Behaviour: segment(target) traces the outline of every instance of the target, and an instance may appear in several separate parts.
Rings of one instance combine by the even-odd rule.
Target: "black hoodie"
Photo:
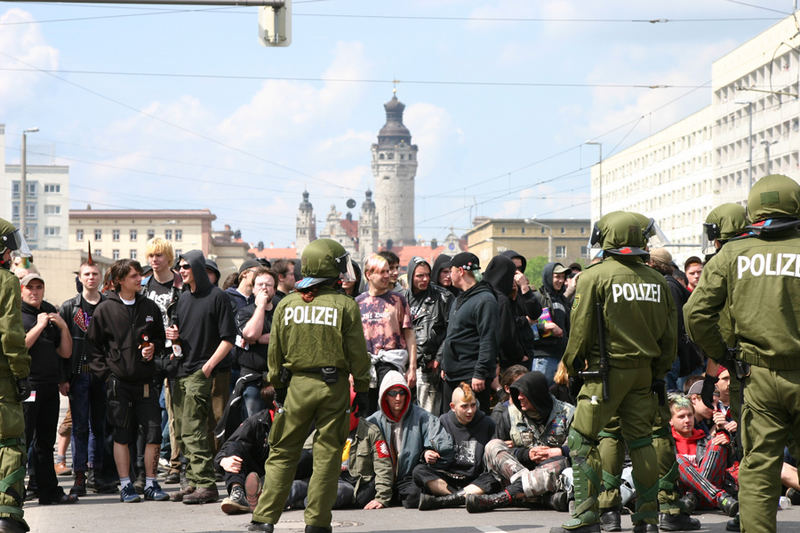
[[[497,298],[499,312],[498,321],[498,333],[499,347],[498,360],[501,371],[515,364],[522,363],[525,353],[519,341],[518,330],[516,320],[515,303],[510,299],[514,286],[514,277],[516,270],[514,263],[509,258],[502,255],[498,255],[492,259],[486,268],[483,279],[491,285]]]
[[[162,314],[157,304],[140,293],[136,292],[132,312],[115,291],[109,291],[105,300],[99,303],[92,316],[86,338],[88,342],[88,357],[90,370],[97,376],[104,380],[110,374],[122,381],[132,383],[149,383],[155,378],[156,366],[154,360],[144,362],[140,348],[146,335],[148,341],[155,344],[155,354],[160,354],[164,346],[165,338]]]
[[[413,277],[416,270],[419,266],[424,265],[430,269],[430,265],[423,259],[419,257],[413,257],[409,263],[407,269],[408,289],[402,291],[408,302],[417,344],[417,366],[423,370],[427,370],[426,365],[436,359],[441,359],[441,347],[447,331],[447,316],[453,297],[445,288],[431,283],[426,290],[414,293],[413,286]]]
[[[536,320],[541,315],[542,309],[538,299],[535,286],[531,284],[530,289],[527,293],[523,294],[519,292],[515,301],[516,307],[520,309],[532,320]],[[527,265],[527,261],[525,257],[513,250],[508,250],[499,254],[513,260],[516,258],[521,261],[520,271],[524,273]],[[532,342],[532,334],[531,339]]]
[[[498,347],[497,328],[498,312],[497,301],[491,286],[482,280],[459,295],[451,307],[446,338],[443,344],[442,366],[448,381],[455,382],[469,380],[473,378],[490,381],[495,377]]]
[[[447,287],[440,285],[438,281],[439,279],[439,275],[443,269],[451,267],[451,263],[452,257],[445,254],[440,254],[434,261],[431,274],[431,283],[444,289],[451,293],[455,298],[461,291],[452,285]]]
[[[559,292],[555,290],[552,282],[554,269],[559,263],[552,262],[545,265],[542,275],[542,283],[541,292],[537,295],[542,308],[548,307],[552,321],[556,323],[563,331],[563,337],[552,335],[540,338],[535,344],[535,357],[562,357],[567,344],[570,327],[570,303],[564,296],[566,282]],[[540,335],[544,332],[540,327]]]
[[[201,251],[193,250],[183,254],[179,257],[190,264],[195,283],[195,291],[185,290],[181,295],[177,308],[177,318],[183,354],[177,373],[177,377],[185,377],[198,371],[209,360],[223,340],[234,343],[236,334],[236,328],[230,304],[223,291],[218,287],[211,284],[205,269],[205,259]]]

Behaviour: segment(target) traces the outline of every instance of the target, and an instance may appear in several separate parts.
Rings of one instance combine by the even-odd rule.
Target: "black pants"
[[[414,481],[412,474],[409,474],[395,481],[393,489],[392,503],[400,503],[406,508],[418,508],[421,490],[419,486]]]
[[[444,480],[451,489],[459,490],[471,484],[478,487],[485,493],[491,493],[499,491],[501,486],[495,479],[491,473],[485,472],[473,478],[459,477],[455,477],[451,475],[446,471],[436,469],[431,465],[422,463],[415,466],[412,472],[412,476],[415,482],[423,492],[427,492],[426,486],[429,481]]]
[[[34,384],[32,388],[37,396],[34,402],[23,402],[26,443],[30,453],[29,457],[31,484],[38,489],[40,503],[47,502],[57,499],[63,494],[63,490],[59,487],[54,468],[53,449],[55,443],[59,412],[59,392],[57,384]]]

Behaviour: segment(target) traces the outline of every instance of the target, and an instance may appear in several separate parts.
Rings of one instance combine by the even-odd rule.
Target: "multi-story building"
[[[513,250],[527,258],[541,256],[550,258],[565,265],[579,260],[586,261],[589,253],[588,244],[591,231],[590,221],[586,219],[509,219],[478,217],[473,222],[473,228],[466,233],[469,251],[477,256],[484,267],[496,255],[507,250]]]
[[[61,165],[45,165],[28,163],[26,167],[25,239],[32,249],[47,250],[66,250],[68,242],[67,234],[69,203],[69,167]],[[5,127],[0,123],[0,168],[4,173],[3,183],[0,187],[0,217],[10,220],[15,226],[20,227],[20,204],[21,164],[6,164],[5,159]]]
[[[700,254],[702,223],[710,210],[721,203],[732,202],[744,205],[751,184],[769,173],[782,173],[800,182],[800,38],[794,17],[790,16],[713,62],[711,71],[712,99],[709,106],[593,166],[591,174],[592,199],[591,218],[596,221],[601,213],[599,199],[602,194],[602,214],[615,210],[634,210],[655,218],[672,243],[671,252],[679,263],[688,256]]]

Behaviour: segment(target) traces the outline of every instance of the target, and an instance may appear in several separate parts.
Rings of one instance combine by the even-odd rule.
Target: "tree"
[[[527,258],[527,261],[525,273],[531,285],[538,288],[542,285],[542,274],[545,266],[548,262],[547,257],[543,256],[535,256],[537,257]]]

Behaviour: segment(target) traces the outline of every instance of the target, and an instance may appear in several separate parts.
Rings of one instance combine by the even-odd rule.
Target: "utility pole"
[[[599,147],[598,178],[598,220],[602,217],[603,213],[602,202],[602,163],[603,159],[602,152],[602,143],[597,141],[587,141],[583,144],[590,145],[595,145]]]
[[[26,239],[26,235],[27,189],[27,181],[26,177],[27,171],[27,134],[38,132],[38,128],[35,127],[23,130],[22,136],[21,157],[21,169],[19,213],[20,225],[19,230],[21,235]]]

